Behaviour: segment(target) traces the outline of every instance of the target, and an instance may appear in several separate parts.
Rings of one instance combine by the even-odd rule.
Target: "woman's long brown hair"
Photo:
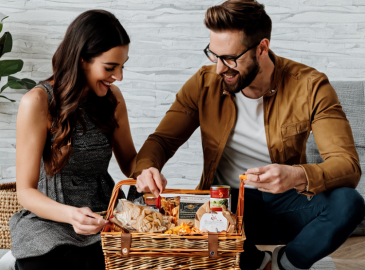
[[[86,83],[83,70],[79,67],[81,58],[87,62],[92,62],[94,57],[98,56],[114,47],[122,45],[126,45],[130,43],[129,37],[125,30],[113,14],[103,10],[89,10],[78,16],[70,25],[67,30],[64,38],[52,58],[53,75],[45,81],[53,81],[53,98],[49,106],[49,110],[53,120],[53,127],[51,131],[54,135],[53,143],[48,135],[48,138],[44,149],[43,158],[47,175],[51,176],[62,170],[66,165],[72,153],[72,141],[75,127],[78,121],[83,125],[85,132],[85,124],[78,108],[80,102],[84,94]],[[111,142],[113,132],[118,125],[114,115],[117,104],[117,100],[113,94],[109,89],[105,97],[98,97],[93,91],[89,91],[87,95],[87,104],[85,110],[90,118],[100,130],[104,132]]]

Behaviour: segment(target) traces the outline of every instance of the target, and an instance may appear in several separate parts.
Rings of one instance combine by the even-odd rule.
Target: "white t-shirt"
[[[245,96],[241,92],[236,94],[237,119],[235,125],[230,134],[215,175],[214,184],[217,185],[228,185],[234,188],[239,188],[240,180],[239,175],[245,173],[247,169],[269,165],[271,162],[266,139],[264,120],[263,97],[256,99],[251,99]],[[252,186],[244,185],[247,188],[255,188]]]

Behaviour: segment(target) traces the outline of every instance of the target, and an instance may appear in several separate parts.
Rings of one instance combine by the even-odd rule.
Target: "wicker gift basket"
[[[243,193],[244,191],[243,182],[241,182],[237,210],[237,233],[204,233],[184,236],[159,233],[143,233],[135,232],[129,233],[115,232],[111,232],[109,226],[105,227],[101,234],[103,252],[105,258],[106,270],[145,269],[159,269],[163,270],[184,269],[213,269],[211,270],[226,269],[239,270],[240,253],[243,252],[243,245],[245,238],[242,221],[243,217]],[[118,182],[114,188],[108,209],[106,219],[110,218],[116,205],[117,199],[122,185],[135,185],[137,181],[130,179]],[[169,189],[162,193],[196,194],[209,193],[209,191]]]
[[[0,249],[11,249],[11,241],[9,225],[9,221],[12,215],[16,213],[22,209],[22,206],[18,202],[16,191],[16,183],[8,183],[4,184],[0,184]]]

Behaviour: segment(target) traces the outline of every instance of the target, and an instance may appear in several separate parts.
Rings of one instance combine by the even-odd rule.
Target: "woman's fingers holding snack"
[[[73,227],[76,233],[81,234],[87,235],[94,234],[100,231],[108,222],[108,221],[103,219],[100,215],[97,214],[92,212],[88,207],[84,207],[82,208],[73,208],[71,212],[71,224]]]
[[[108,223],[108,221],[103,219],[103,217],[93,212],[87,207],[82,207],[84,208],[79,208],[82,213],[86,216],[85,223],[82,224],[94,225],[98,225],[104,223],[104,224]]]
[[[99,226],[92,225],[88,225],[78,224],[74,226],[73,227],[76,233],[84,235],[89,235],[96,234],[101,231],[104,226],[105,225],[97,225]]]

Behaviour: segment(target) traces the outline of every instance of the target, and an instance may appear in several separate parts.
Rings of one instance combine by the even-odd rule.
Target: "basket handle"
[[[107,213],[105,217],[106,220],[110,220],[109,219],[112,215],[113,210],[113,206],[114,206],[117,199],[120,188],[124,185],[134,185],[136,184],[136,180],[132,179],[127,179],[119,182],[115,185],[112,193],[110,201],[108,206]],[[104,232],[104,229],[103,230]]]
[[[243,216],[244,206],[244,184],[243,180],[241,180],[239,190],[239,194],[238,201],[237,210],[236,212],[237,216],[241,217]]]

